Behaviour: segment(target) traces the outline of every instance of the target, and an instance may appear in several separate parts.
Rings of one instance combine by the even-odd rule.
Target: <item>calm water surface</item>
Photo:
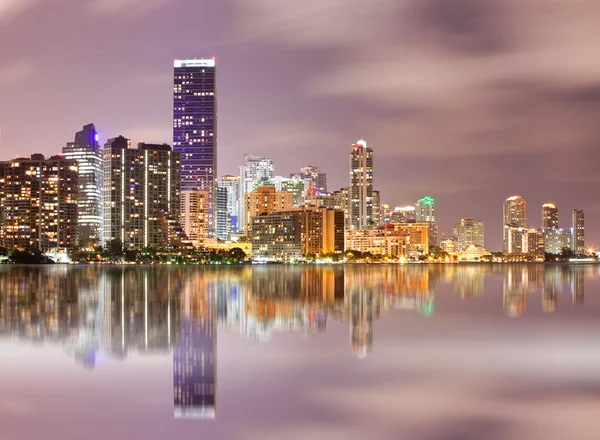
[[[298,267],[283,266],[243,267],[0,267],[0,440],[57,439],[361,439],[452,440],[499,439],[600,439],[600,286],[598,266],[516,265],[445,265]]]

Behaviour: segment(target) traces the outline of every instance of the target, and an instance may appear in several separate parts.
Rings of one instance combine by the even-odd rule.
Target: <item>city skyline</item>
[[[0,41],[6,61],[0,62],[0,125],[2,129],[1,161],[38,152],[49,156],[58,152],[76,128],[93,120],[99,129],[101,142],[120,133],[137,141],[172,143],[172,59],[178,56],[216,56],[219,64],[219,150],[219,174],[234,174],[243,153],[272,157],[282,176],[297,171],[299,165],[314,163],[328,173],[330,190],[345,186],[346,169],[336,164],[343,162],[348,143],[363,136],[378,154],[377,186],[385,203],[401,207],[427,193],[436,198],[440,231],[448,233],[459,218],[470,217],[485,220],[490,249],[501,249],[502,238],[497,201],[518,192],[534,207],[551,200],[567,214],[573,206],[584,210],[591,226],[600,211],[592,189],[597,181],[593,159],[598,150],[598,134],[594,118],[600,67],[594,60],[590,37],[599,32],[589,18],[597,16],[600,5],[559,1],[547,10],[538,10],[531,1],[498,5],[461,3],[452,14],[443,15],[446,7],[430,0],[411,6],[412,14],[398,9],[409,2],[388,3],[381,0],[370,6],[350,2],[344,12],[349,20],[372,12],[361,38],[327,23],[337,14],[334,2],[324,2],[321,10],[305,13],[291,5],[277,7],[230,0],[219,6],[183,1],[128,2],[118,5],[100,1],[85,3],[66,0],[55,6],[44,2],[14,2],[0,12],[0,35],[12,35]],[[26,29],[36,27],[48,35],[48,47],[42,51]],[[92,36],[81,30],[97,24],[102,19],[112,31]],[[194,27],[192,10],[201,8],[211,26]],[[407,25],[391,36],[381,31],[395,23],[394,16]],[[24,86],[37,101],[33,109],[20,96]],[[588,227],[587,241],[599,243],[599,232]],[[156,29],[150,36],[135,24],[141,22]],[[515,66],[509,70],[489,69],[498,62]],[[288,19],[293,26],[278,27],[279,19]],[[88,55],[91,62],[68,62]],[[246,15],[261,25],[248,27]],[[128,104],[121,106],[112,104],[123,97]],[[365,57],[365,45],[376,48]],[[538,207],[527,216],[538,218]],[[477,56],[487,47],[488,57]],[[426,159],[428,173],[420,171]],[[58,19],[46,20],[50,11]],[[479,14],[464,13],[474,7]],[[321,14],[321,20],[315,22],[313,14]],[[245,87],[240,77],[253,86]],[[566,14],[574,20],[560,20]],[[26,128],[35,123],[35,132]]]

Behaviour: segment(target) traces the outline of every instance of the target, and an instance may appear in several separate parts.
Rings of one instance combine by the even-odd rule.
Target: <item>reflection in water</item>
[[[585,277],[597,276],[598,266],[573,266],[557,264],[508,265],[442,265],[318,266],[173,267],[163,266],[141,267],[0,267],[0,335],[40,345],[49,342],[62,345],[67,353],[86,369],[94,369],[103,355],[123,361],[132,353],[173,353],[174,413],[176,417],[214,418],[216,398],[216,326],[239,333],[246,340],[268,342],[279,331],[296,331],[304,337],[313,337],[325,331],[328,318],[349,325],[350,350],[361,359],[373,348],[373,322],[380,318],[381,309],[411,309],[424,316],[434,315],[435,293],[440,283],[453,285],[457,296],[464,300],[483,296],[486,276],[503,276],[503,305],[506,316],[517,317],[526,314],[527,303],[540,294],[542,311],[556,312],[559,295],[569,294],[574,304],[583,305]]]

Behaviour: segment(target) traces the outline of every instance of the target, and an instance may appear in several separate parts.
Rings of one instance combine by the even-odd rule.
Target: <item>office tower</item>
[[[509,225],[518,227],[523,228],[527,228],[526,201],[520,197],[522,196],[515,195],[505,200],[503,207],[503,225]]]
[[[349,189],[350,203],[350,227],[353,229],[360,229],[374,227],[373,208],[373,150],[369,147],[365,141],[361,139],[356,144],[352,145],[350,156],[350,185]]]
[[[458,222],[455,229],[456,231],[456,236],[458,240],[458,252],[464,252],[469,246],[474,245],[484,247],[484,226],[482,221],[475,221],[471,218],[464,218]]]
[[[62,151],[65,158],[69,160],[75,160],[78,164],[78,183],[79,187],[78,196],[78,237],[79,245],[83,244],[88,240],[97,238],[102,243],[103,225],[103,153],[98,141],[98,134],[93,123],[84,126],[82,131],[76,132],[74,142],[67,143]]]
[[[245,194],[244,205],[244,213],[245,217],[244,222],[245,225],[244,230],[246,234],[250,234],[250,227],[252,223],[252,217],[290,209],[292,208],[292,195],[286,192],[278,191],[273,187],[269,186],[261,186],[256,191]]]
[[[181,192],[181,206],[180,211],[181,225],[185,234],[194,247],[201,247],[205,242],[208,237],[207,210],[208,200],[208,191],[202,190],[194,190],[192,191],[185,191]]]
[[[302,168],[299,173],[291,173],[290,178],[298,180],[308,180],[309,184],[309,188],[314,188],[322,193],[327,192],[327,174],[322,172],[320,168],[312,165],[307,166]]]
[[[270,182],[274,179],[274,165],[272,159],[268,158],[256,157],[244,155],[243,165],[239,166],[239,190],[238,213],[238,232],[244,232],[245,222],[246,217],[244,212],[245,206],[245,194],[254,191],[259,185]]]
[[[423,223],[429,223],[430,236],[429,234],[429,246],[437,246],[437,240],[438,231],[435,214],[435,201],[432,197],[428,196],[424,196],[416,203],[415,208],[415,212],[416,222]]]
[[[214,290],[189,281],[182,292],[182,311],[180,337],[180,343],[173,348],[173,372],[174,414],[175,418],[201,419],[214,419],[216,414],[216,334]]]
[[[558,229],[559,222],[558,221],[558,208],[553,204],[543,204],[542,207],[542,229]]]
[[[173,151],[169,145],[156,145],[140,143],[137,149],[131,148],[131,141],[122,136],[108,140],[104,149],[104,242],[119,242],[125,249],[140,250],[150,247],[165,247],[174,245],[172,233],[179,221],[181,197],[181,173],[180,154]]]
[[[77,236],[78,208],[77,204],[79,187],[78,182],[78,166],[75,160],[66,159],[62,156],[54,156],[48,159],[40,154],[34,154],[29,159],[21,158],[0,163],[0,246],[10,248],[36,248],[46,252],[51,251],[62,252],[75,247]]]
[[[207,207],[208,236],[212,236],[214,228],[214,192],[217,173],[217,104],[216,81],[216,63],[214,59],[190,59],[186,60],[174,60],[173,151],[181,155],[181,191],[203,190],[208,192]]]
[[[585,241],[584,218],[584,214],[583,210],[574,209],[572,215],[572,227],[571,232],[572,236],[571,243],[571,249],[577,254],[583,254],[585,251]]]

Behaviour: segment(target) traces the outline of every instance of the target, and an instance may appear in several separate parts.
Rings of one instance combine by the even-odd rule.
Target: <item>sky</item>
[[[448,233],[460,218],[469,217],[485,221],[486,246],[492,250],[501,249],[503,199],[518,193],[528,201],[529,226],[541,227],[541,204],[551,201],[559,206],[561,227],[569,227],[573,208],[585,209],[587,245],[600,244],[600,228],[596,228],[600,207],[595,188],[600,182],[596,167],[600,144],[600,58],[597,54],[600,31],[600,3],[594,0],[310,0],[297,2],[265,0],[0,0],[0,160],[37,153],[54,154],[85,124],[94,122],[103,140],[121,134],[137,142],[172,142],[172,59],[216,56],[218,69],[218,175],[235,173],[244,153],[274,158],[276,174],[284,176],[308,164],[319,165],[329,176],[330,190],[348,185],[348,158],[351,144],[363,137],[375,151],[374,185],[381,190],[382,202],[404,207],[426,194],[435,197],[440,231]]]

